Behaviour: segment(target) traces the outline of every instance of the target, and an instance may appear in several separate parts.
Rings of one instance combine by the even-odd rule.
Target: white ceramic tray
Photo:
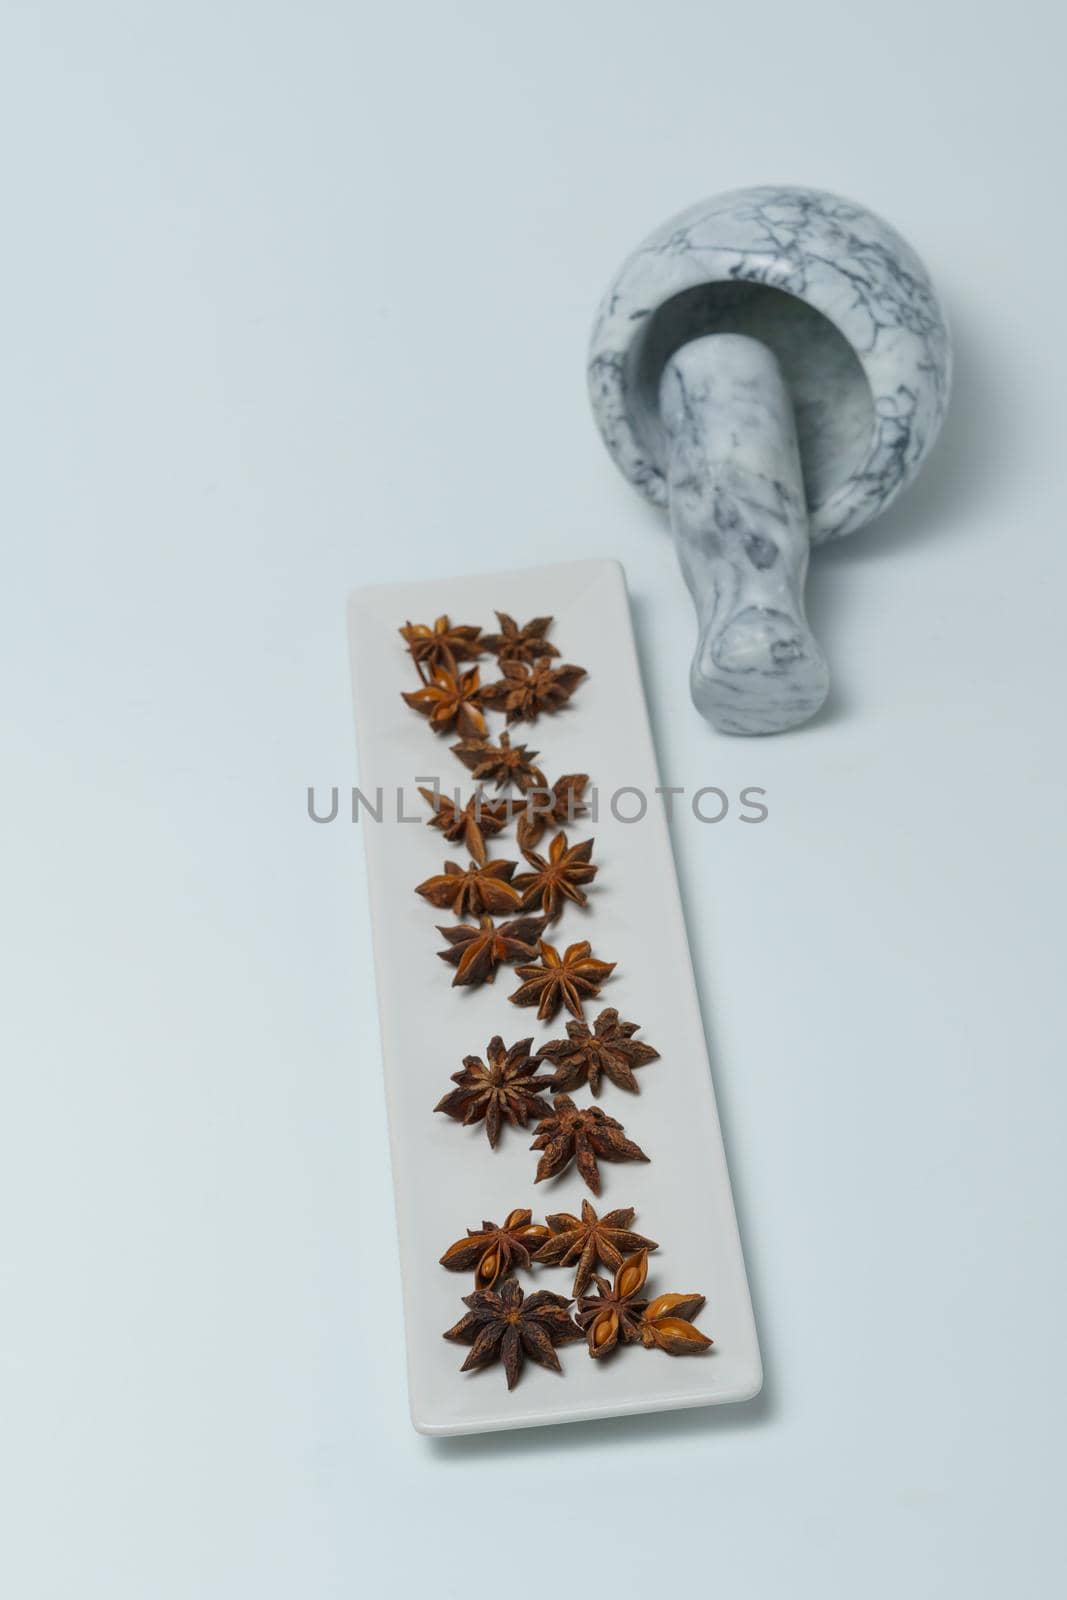
[[[744,1400],[761,1388],[761,1363],[671,851],[621,568],[612,561],[588,561],[494,575],[363,589],[350,598],[349,620],[362,792],[383,791],[384,821],[364,824],[405,1311],[411,1415],[416,1428],[428,1434],[457,1434]],[[519,617],[553,614],[552,641],[590,674],[564,712],[513,728],[514,739],[534,747],[550,784],[564,772],[587,771],[599,792],[599,820],[580,819],[570,838],[593,836],[599,870],[586,911],[569,905],[555,931],[559,947],[589,937],[596,955],[618,966],[586,1013],[590,1022],[602,1006],[615,1006],[662,1055],[639,1071],[636,1096],[604,1083],[598,1102],[652,1158],[649,1164],[603,1162],[601,1199],[591,1196],[574,1170],[535,1186],[531,1131],[504,1126],[496,1151],[489,1148],[482,1123],[467,1128],[432,1110],[466,1054],[482,1055],[492,1034],[510,1044],[533,1033],[534,1047],[563,1034],[566,1012],[549,1025],[507,999],[519,981],[504,967],[491,987],[453,988],[435,925],[452,921],[413,892],[415,885],[463,853],[428,826],[415,782],[439,777],[446,792],[471,789],[470,776],[448,748],[457,736],[436,737],[399,696],[418,682],[396,628],[448,613],[454,622],[494,627],[494,608]],[[510,1393],[500,1364],[461,1375],[466,1349],[440,1335],[461,1316],[473,1281],[436,1264],[447,1246],[485,1218],[500,1222],[511,1208],[577,1213],[587,1195],[600,1211],[635,1206],[634,1228],[660,1243],[649,1259],[648,1294],[701,1291],[708,1300],[696,1324],[716,1342],[704,1355],[676,1358],[630,1345],[595,1363],[580,1342],[560,1348],[561,1376],[528,1362]],[[609,798],[623,787],[649,797],[645,819],[627,824],[612,814]],[[569,1293],[572,1277],[565,1269],[539,1268],[518,1274],[524,1288]],[[490,844],[490,855],[519,859],[512,828]],[[402,790],[409,823],[396,821],[396,790]],[[628,816],[638,803],[631,791],[618,804]],[[482,660],[483,681],[496,676],[492,656]]]

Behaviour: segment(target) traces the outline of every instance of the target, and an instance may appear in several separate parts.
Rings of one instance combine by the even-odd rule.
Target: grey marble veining
[[[915,477],[941,426],[951,385],[951,354],[946,323],[926,271],[910,246],[883,220],[854,203],[817,190],[768,186],[729,193],[695,206],[658,228],[626,261],[605,296],[594,324],[588,371],[591,402],[603,440],[623,474],[654,503],[671,508],[678,549],[697,604],[702,633],[693,669],[693,698],[716,725],[734,732],[770,732],[805,719],[826,695],[826,665],[804,622],[802,593],[808,546],[850,533],[875,517]],[[747,559],[743,540],[725,538],[713,515],[737,477],[722,443],[695,442],[684,415],[685,391],[697,396],[705,430],[726,428],[723,393],[738,374],[715,381],[713,345],[699,362],[687,355],[709,335],[755,341],[774,357],[777,388],[766,378],[763,414],[792,412],[791,418],[751,432],[745,447],[784,468],[777,479],[798,502],[773,573],[767,578]],[[704,491],[694,500],[686,461],[703,459]],[[746,615],[750,626],[745,650],[726,612]],[[761,599],[789,574],[790,598]],[[688,485],[684,509],[672,504],[677,485]],[[745,489],[734,508],[754,517]]]
[[[828,666],[804,618],[803,589],[809,558],[808,517],[791,400],[775,356],[766,345],[742,334],[715,334],[689,342],[671,357],[661,377],[660,412],[668,443],[666,469],[671,522],[682,569],[698,610],[699,638],[691,669],[691,692],[698,707],[721,731],[743,733],[774,732],[807,720],[824,701],[829,685]]]

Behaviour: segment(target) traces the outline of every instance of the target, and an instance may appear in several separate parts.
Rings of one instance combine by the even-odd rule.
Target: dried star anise
[[[494,981],[497,965],[532,959],[537,953],[540,936],[547,922],[544,917],[521,917],[495,926],[491,918],[483,914],[477,926],[466,924],[451,927],[439,926],[438,930],[448,941],[449,949],[436,952],[442,960],[457,967],[452,986],[474,986]]]
[[[598,1295],[579,1298],[577,1310],[577,1321],[586,1336],[589,1353],[594,1358],[600,1358],[612,1352],[620,1342],[637,1343],[642,1341],[642,1320],[647,1302],[640,1298],[647,1274],[647,1251],[641,1250],[624,1259],[616,1270],[612,1284],[599,1277],[593,1277]]]
[[[569,848],[566,834],[560,830],[551,841],[547,858],[529,849],[523,852],[533,871],[520,874],[514,881],[514,886],[522,895],[523,909],[540,908],[551,922],[561,914],[565,898],[581,906],[587,905],[587,898],[581,886],[592,881],[599,869],[590,863],[594,840],[590,838]]]
[[[691,1320],[705,1303],[705,1296],[698,1294],[664,1294],[648,1304],[643,1314],[639,1328],[640,1341],[647,1348],[658,1348],[673,1356],[699,1353],[711,1347],[713,1341],[694,1327]]]
[[[554,1065],[553,1088],[562,1091],[575,1089],[587,1080],[594,1097],[599,1094],[602,1076],[606,1076],[620,1088],[637,1093],[639,1086],[632,1069],[659,1058],[659,1052],[649,1045],[631,1038],[641,1025],[620,1020],[616,1008],[606,1008],[597,1017],[592,1031],[584,1021],[571,1021],[566,1024],[568,1038],[549,1041],[538,1050],[538,1057]]]
[[[648,1157],[637,1144],[627,1138],[622,1125],[595,1106],[578,1109],[568,1095],[554,1095],[553,1111],[539,1122],[531,1149],[542,1151],[535,1178],[539,1182],[559,1174],[574,1162],[581,1177],[593,1192],[599,1194],[601,1183],[597,1159],[616,1161],[649,1161]]]
[[[523,849],[535,849],[547,828],[571,826],[577,818],[587,813],[588,809],[582,798],[589,779],[587,774],[568,774],[561,777],[551,788],[538,788],[531,784],[524,789],[525,803],[519,817],[517,828],[518,842]]]
[[[531,1266],[531,1254],[549,1238],[549,1230],[546,1226],[532,1223],[532,1212],[528,1209],[511,1210],[500,1227],[491,1221],[483,1221],[481,1230],[467,1230],[467,1237],[452,1244],[440,1259],[440,1264],[450,1270],[467,1271],[474,1267],[476,1289],[489,1289],[515,1265],[527,1268]]]
[[[575,1018],[583,1017],[582,998],[595,997],[617,963],[602,962],[592,957],[590,944],[585,941],[568,946],[561,958],[556,949],[542,939],[539,946],[540,962],[516,966],[516,974],[525,980],[508,999],[521,1006],[538,1005],[538,1020],[550,1021],[564,1004]]]
[[[507,1049],[500,1036],[493,1036],[487,1048],[488,1065],[478,1056],[465,1056],[463,1069],[451,1076],[457,1087],[445,1095],[434,1108],[467,1125],[484,1120],[489,1144],[495,1148],[504,1118],[513,1126],[526,1126],[531,1116],[545,1117],[550,1108],[542,1096],[546,1082],[536,1076],[536,1066],[530,1054],[532,1039],[521,1040]]]
[[[472,861],[466,870],[453,861],[444,862],[444,871],[431,877],[416,887],[416,891],[436,907],[451,908],[458,918],[468,913],[502,913],[519,908],[521,896],[510,881],[516,862],[499,860],[490,862]]]
[[[565,1267],[577,1262],[572,1294],[576,1299],[585,1293],[598,1261],[613,1270],[620,1266],[625,1255],[641,1250],[650,1251],[658,1248],[657,1243],[629,1230],[635,1214],[633,1208],[616,1209],[599,1218],[590,1202],[582,1200],[580,1218],[565,1213],[545,1217],[550,1235],[532,1258],[539,1264]]]
[[[427,825],[439,828],[449,842],[463,841],[475,862],[484,863],[487,855],[486,836],[492,837],[500,832],[510,820],[509,801],[489,801],[478,790],[461,809],[456,800],[440,791],[420,787],[419,792],[434,812]]]
[[[483,648],[495,654],[500,662],[511,660],[532,661],[539,658],[558,656],[559,652],[545,637],[553,621],[552,617],[535,617],[521,627],[507,612],[495,611],[502,631],[498,635],[484,635],[481,641]]]
[[[486,735],[487,727],[481,708],[481,701],[484,691],[480,685],[479,669],[475,667],[460,675],[439,666],[433,668],[431,681],[414,691],[401,691],[406,703],[421,714],[427,716],[434,733],[444,733],[454,725],[459,733],[466,738],[478,738]]]
[[[498,790],[513,782],[522,791],[533,785],[545,786],[544,775],[534,763],[539,752],[530,750],[524,745],[512,745],[506,729],[501,735],[498,745],[486,738],[464,739],[450,748],[469,769],[477,781],[495,782]]]
[[[555,1347],[582,1337],[569,1314],[569,1302],[563,1297],[547,1291],[539,1291],[526,1297],[514,1278],[507,1278],[499,1293],[492,1290],[478,1290],[462,1299],[469,1311],[460,1321],[444,1333],[443,1338],[473,1346],[460,1370],[465,1371],[484,1366],[501,1359],[510,1390],[517,1381],[525,1356],[557,1372],[561,1370]]]
[[[455,675],[458,662],[477,659],[483,652],[483,647],[479,641],[481,631],[479,627],[452,625],[447,614],[438,617],[432,627],[408,622],[399,629],[419,670],[440,666]]]
[[[553,667],[550,658],[543,656],[531,666],[522,661],[501,661],[502,678],[485,686],[482,692],[482,701],[485,706],[505,713],[508,724],[520,721],[533,721],[543,712],[555,713],[569,700],[576,687],[586,675],[586,669],[569,664]]]

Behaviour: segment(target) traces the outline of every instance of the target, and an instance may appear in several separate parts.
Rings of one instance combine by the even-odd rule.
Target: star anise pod
[[[589,1353],[594,1359],[609,1355],[620,1342],[635,1343],[642,1341],[642,1320],[647,1302],[640,1297],[647,1274],[647,1251],[640,1250],[625,1258],[618,1267],[611,1284],[599,1276],[593,1279],[598,1294],[579,1298],[576,1315],[579,1326],[586,1335]]]
[[[501,913],[518,909],[522,897],[510,881],[516,862],[502,860],[487,862],[472,861],[466,870],[451,860],[445,862],[443,872],[431,877],[416,887],[416,891],[438,908],[451,908],[458,918],[469,912],[476,914],[484,912]]]
[[[520,874],[514,881],[515,888],[522,893],[522,905],[524,909],[540,908],[551,922],[562,913],[564,899],[582,906],[587,905],[587,898],[581,886],[592,881],[599,869],[590,863],[594,842],[591,838],[569,847],[566,834],[560,830],[551,841],[547,858],[531,850],[522,852],[534,871]]]
[[[568,1039],[550,1040],[539,1049],[538,1057],[554,1065],[553,1088],[562,1091],[575,1089],[587,1080],[594,1097],[599,1094],[602,1075],[621,1088],[638,1093],[639,1086],[632,1069],[659,1058],[659,1052],[649,1045],[632,1039],[632,1035],[639,1030],[639,1024],[621,1021],[616,1008],[606,1008],[597,1016],[592,1032],[584,1021],[569,1021],[566,1025]]]
[[[512,745],[506,729],[501,735],[498,745],[486,738],[464,739],[450,748],[468,768],[479,782],[494,782],[498,790],[510,783],[525,791],[533,785],[545,786],[544,775],[534,763],[539,752],[530,750],[524,745]]]
[[[485,649],[479,641],[481,631],[479,627],[452,625],[447,614],[436,619],[432,627],[408,622],[399,630],[421,674],[424,668],[442,667],[453,674],[457,673],[457,662],[477,659]]]
[[[495,611],[502,631],[498,635],[484,635],[481,642],[484,649],[493,652],[500,662],[511,660],[532,661],[539,658],[558,656],[559,652],[545,637],[553,621],[552,617],[535,617],[521,627],[509,614],[499,611]]]
[[[561,1370],[555,1347],[582,1337],[569,1314],[569,1303],[564,1297],[542,1290],[526,1297],[514,1278],[507,1278],[498,1293],[493,1290],[478,1290],[462,1299],[469,1312],[442,1337],[473,1346],[460,1371],[486,1366],[500,1358],[504,1367],[509,1390],[516,1385],[525,1356],[557,1372]]]
[[[606,963],[592,957],[590,944],[585,941],[568,946],[561,958],[556,949],[542,939],[539,946],[540,962],[516,966],[516,974],[525,980],[508,999],[521,1006],[538,1005],[538,1020],[550,1021],[564,1004],[576,1019],[583,1016],[582,1000],[599,994],[600,986],[613,971],[616,963]]]
[[[452,1081],[459,1086],[445,1095],[434,1108],[467,1125],[484,1120],[490,1146],[495,1147],[505,1118],[512,1126],[526,1126],[531,1116],[544,1117],[551,1109],[542,1096],[546,1081],[538,1078],[530,1050],[532,1039],[521,1040],[507,1049],[500,1036],[493,1036],[487,1048],[488,1065],[478,1056],[465,1056],[462,1070],[452,1075]]]
[[[481,701],[484,691],[480,685],[479,669],[475,667],[459,675],[441,666],[435,666],[432,672],[432,679],[414,691],[402,691],[402,697],[409,706],[428,718],[433,732],[441,734],[454,726],[464,738],[477,738],[486,735],[487,725],[481,709]]]
[[[713,1341],[693,1326],[692,1319],[706,1302],[703,1295],[665,1294],[652,1301],[644,1311],[639,1328],[639,1337],[645,1348],[657,1348],[675,1356],[701,1353],[712,1346]]]
[[[515,1264],[528,1269],[531,1264],[531,1252],[535,1251],[549,1239],[549,1227],[533,1223],[530,1209],[511,1210],[500,1227],[491,1221],[483,1221],[481,1230],[467,1230],[467,1237],[452,1244],[440,1259],[440,1265],[455,1271],[475,1270],[475,1288],[491,1289],[499,1278],[507,1274]]]
[[[569,664],[553,667],[550,657],[543,656],[532,665],[518,660],[501,661],[502,678],[485,686],[481,696],[485,706],[505,713],[508,724],[520,721],[534,721],[543,712],[555,713],[564,705],[586,674],[585,669]]]
[[[539,789],[531,785],[524,790],[526,801],[517,823],[517,836],[521,849],[535,849],[548,827],[564,827],[572,825],[578,817],[587,813],[588,808],[581,799],[590,778],[585,774],[568,774],[561,777],[550,790],[546,787]]]
[[[613,1270],[619,1268],[625,1256],[639,1250],[650,1251],[658,1248],[656,1243],[629,1229],[635,1214],[633,1208],[616,1209],[599,1218],[590,1202],[582,1200],[580,1218],[566,1213],[546,1216],[549,1236],[532,1258],[539,1264],[564,1267],[578,1262],[572,1292],[576,1299],[585,1293],[598,1261]]]
[[[449,842],[463,842],[474,860],[484,864],[487,856],[486,837],[498,834],[510,821],[510,803],[506,801],[489,801],[478,790],[461,808],[456,800],[438,790],[420,787],[419,792],[434,812],[427,825],[440,829]]]
[[[553,1095],[553,1111],[539,1122],[531,1149],[542,1151],[535,1178],[537,1183],[559,1174],[574,1162],[581,1177],[593,1192],[599,1194],[601,1185],[598,1159],[617,1161],[649,1161],[648,1157],[639,1146],[627,1138],[622,1125],[595,1106],[578,1109],[568,1095]]]
[[[457,967],[452,986],[477,986],[484,982],[494,982],[497,965],[535,958],[540,936],[546,924],[544,917],[521,917],[495,926],[490,916],[482,915],[478,925],[439,926],[438,930],[448,941],[449,949],[436,952],[442,960]]]

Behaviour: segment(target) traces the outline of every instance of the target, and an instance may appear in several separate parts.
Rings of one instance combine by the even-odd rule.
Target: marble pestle
[[[823,703],[830,683],[826,662],[805,618],[803,592],[809,557],[809,521],[791,398],[776,358],[768,347],[745,334],[710,334],[687,343],[668,360],[660,380],[660,414],[667,440],[665,464],[670,518],[680,564],[697,609],[700,632],[690,674],[692,699],[708,720],[725,733],[774,733],[806,721]]]

